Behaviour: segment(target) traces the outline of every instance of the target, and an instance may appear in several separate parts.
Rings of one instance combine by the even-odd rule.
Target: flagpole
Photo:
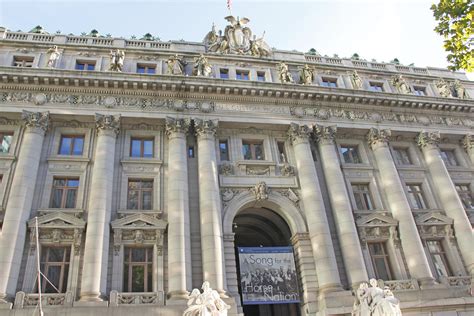
[[[41,278],[40,261],[40,257],[39,259],[40,254],[39,243],[38,224],[38,219],[39,218],[35,217],[35,234],[36,240],[37,268],[37,274],[38,284],[39,304],[39,312],[40,316],[44,315],[42,307],[42,302],[41,283]]]

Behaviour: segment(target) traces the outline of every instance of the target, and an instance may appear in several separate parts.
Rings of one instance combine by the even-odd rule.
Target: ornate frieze
[[[50,119],[49,112],[35,112],[25,111],[25,109],[22,113],[22,119],[24,124],[27,128],[34,129],[38,129],[44,131],[42,132],[46,132],[48,128],[50,123]]]
[[[462,145],[464,149],[468,152],[471,150],[474,150],[474,134],[467,134],[462,140]]]
[[[440,139],[440,132],[438,131],[433,132],[421,131],[416,138],[417,143],[420,148],[424,148],[428,146],[433,146],[437,147],[439,143]]]
[[[191,122],[192,121],[188,118],[177,118],[167,117],[166,120],[166,134],[169,136],[175,133],[181,133],[186,134],[188,133]]]
[[[215,136],[218,126],[218,120],[207,120],[195,119],[194,121],[194,125],[196,133],[196,135],[201,137],[206,136]]]
[[[370,128],[369,133],[368,132],[367,137],[369,147],[373,148],[374,145],[381,144],[387,144],[391,135],[391,130],[387,129]]]
[[[314,126],[316,137],[318,142],[322,144],[333,144],[336,137],[337,131],[337,126],[329,126],[315,125],[315,128]]]
[[[95,117],[96,128],[99,132],[106,131],[112,131],[116,134],[118,134],[120,130],[120,115],[105,115],[97,113],[96,112]]]
[[[299,142],[308,140],[311,133],[311,128],[306,125],[299,125],[295,123],[291,123],[289,129],[287,133],[289,139],[292,144],[297,143]]]

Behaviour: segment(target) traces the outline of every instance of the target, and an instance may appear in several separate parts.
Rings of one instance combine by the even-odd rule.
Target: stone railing
[[[459,276],[455,277],[440,277],[439,281],[443,284],[444,284],[451,287],[458,287],[462,286],[462,287],[471,285],[471,277],[469,276]]]
[[[73,302],[73,296],[71,292],[64,293],[56,293],[52,294],[48,293],[41,294],[41,302],[43,306],[72,306]],[[30,307],[34,307],[38,306],[39,302],[39,294],[35,293],[26,293],[21,291],[16,294],[14,305],[14,309],[18,309]]]
[[[109,299],[109,306],[116,307],[122,305],[143,305],[147,304],[154,305],[164,305],[165,302],[164,293],[163,291],[155,292],[138,292],[136,293],[111,291]]]
[[[415,290],[419,290],[419,285],[416,279],[410,279],[406,280],[392,280],[386,281],[382,280],[378,280],[380,288],[384,288],[386,286],[387,286],[393,291]]]

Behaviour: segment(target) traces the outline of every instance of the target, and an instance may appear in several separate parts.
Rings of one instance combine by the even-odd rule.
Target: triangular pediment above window
[[[136,228],[145,229],[157,229],[166,230],[167,222],[150,215],[142,213],[138,213],[136,214],[128,215],[122,218],[114,220],[111,224],[113,229],[138,229]]]
[[[429,226],[436,225],[452,225],[454,220],[438,212],[433,212],[435,213],[429,213],[419,216],[416,220],[416,224],[419,225],[431,225]]]
[[[398,221],[394,219],[391,217],[378,213],[374,213],[374,214],[367,215],[362,217],[357,220],[357,226],[362,227],[373,227],[390,226],[394,226],[398,225]]]
[[[84,220],[76,217],[72,215],[61,212],[52,212],[38,217],[38,227],[43,228],[69,229],[84,229],[86,224]],[[28,220],[28,228],[34,228],[36,224],[35,218]]]

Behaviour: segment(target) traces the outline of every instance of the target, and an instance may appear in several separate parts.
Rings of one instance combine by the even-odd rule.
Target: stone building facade
[[[373,277],[394,291],[405,315],[471,315],[474,311],[471,282],[474,271],[473,235],[474,145],[474,85],[461,73],[435,68],[422,68],[269,49],[263,39],[254,39],[234,18],[222,36],[212,29],[202,43],[180,41],[160,42],[147,35],[142,40],[102,37],[95,32],[82,36],[47,34],[38,27],[31,32],[13,32],[0,28],[0,150],[0,315],[30,315],[38,305],[37,262],[52,284],[42,281],[42,305],[47,315],[125,314],[182,315],[188,292],[207,280],[231,306],[230,315],[329,315],[351,315],[354,288]],[[241,306],[236,246],[292,246],[298,273],[300,304]]]

